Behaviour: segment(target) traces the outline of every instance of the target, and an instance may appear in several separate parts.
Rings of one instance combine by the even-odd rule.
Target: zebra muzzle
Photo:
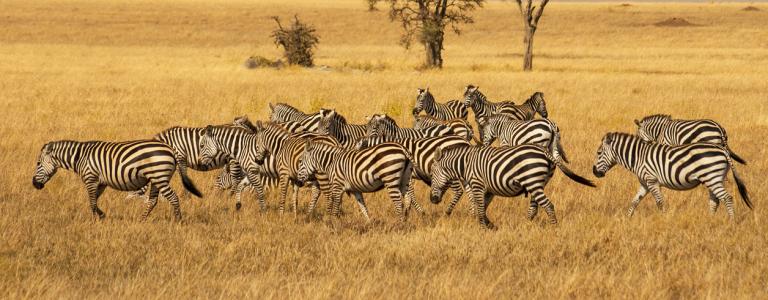
[[[33,178],[32,181],[32,185],[38,190],[43,189],[45,184],[40,182],[39,182]]]
[[[594,166],[593,167],[593,173],[596,177],[600,178],[604,177],[605,173],[600,171]]]

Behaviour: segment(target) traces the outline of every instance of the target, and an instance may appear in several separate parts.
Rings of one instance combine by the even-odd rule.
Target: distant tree
[[[531,71],[533,66],[532,64],[533,54],[533,37],[538,27],[538,23],[549,0],[540,0],[538,8],[534,5],[533,0],[516,0],[524,26],[524,44],[523,71]]]
[[[285,58],[290,65],[300,65],[306,67],[313,67],[313,50],[319,43],[319,36],[315,33],[315,29],[311,26],[300,21],[297,16],[294,16],[294,21],[289,28],[284,28],[280,22],[279,17],[276,16],[272,17],[276,22],[279,27],[273,31],[271,35],[274,39],[275,44],[283,47]]]
[[[366,2],[368,6],[368,11],[377,11],[376,4],[381,0],[366,0]]]
[[[400,42],[407,50],[415,39],[424,46],[426,54],[425,67],[432,68],[441,68],[443,63],[442,53],[444,40],[444,32],[448,25],[457,34],[461,33],[459,25],[473,23],[473,18],[468,14],[477,8],[481,8],[485,0],[367,0],[369,4],[379,2],[386,2],[390,4],[389,15],[391,21],[399,21],[404,31]]]

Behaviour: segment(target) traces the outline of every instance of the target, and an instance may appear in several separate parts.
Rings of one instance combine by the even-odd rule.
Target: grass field
[[[363,1],[162,1],[3,1],[0,13],[0,101],[3,124],[0,128],[0,229],[0,294],[7,298],[164,298],[168,297],[435,298],[768,298],[768,247],[764,177],[768,169],[765,137],[768,129],[768,6],[759,4],[760,11],[741,11],[747,4],[688,4],[550,3],[536,34],[534,72],[521,73],[522,30],[515,4],[494,1],[475,14],[476,23],[465,27],[463,36],[447,35],[443,71],[416,71],[423,54],[419,47],[407,51],[398,46],[399,26],[388,21],[384,11],[368,13]],[[465,199],[452,217],[443,216],[445,205],[430,205],[425,185],[417,187],[417,199],[430,211],[426,216],[412,215],[407,224],[399,224],[384,192],[367,196],[374,221],[366,225],[352,200],[344,200],[345,215],[338,221],[277,215],[274,194],[268,199],[271,210],[261,215],[251,197],[237,213],[232,199],[211,189],[214,173],[192,173],[193,179],[207,196],[203,199],[182,198],[183,224],[173,223],[168,203],[163,200],[145,224],[138,221],[144,204],[110,189],[99,201],[108,218],[99,223],[92,220],[82,182],[73,174],[62,171],[40,192],[29,184],[40,147],[49,140],[124,140],[148,138],[171,125],[199,126],[229,122],[234,116],[246,114],[253,119],[267,119],[267,103],[286,102],[308,111],[331,106],[359,124],[367,114],[386,112],[408,125],[416,88],[428,86],[440,101],[459,98],[466,84],[477,84],[491,99],[523,100],[536,90],[544,92],[550,116],[560,126],[573,170],[588,177],[602,135],[610,131],[634,131],[632,120],[653,113],[667,113],[680,118],[714,118],[728,129],[731,147],[750,163],[738,166],[757,208],[751,212],[736,198],[736,223],[729,223],[723,210],[710,217],[704,187],[687,192],[664,191],[669,213],[659,214],[651,198],[644,200],[633,220],[623,216],[638,185],[631,173],[616,168],[592,190],[569,181],[558,172],[546,190],[556,206],[560,225],[549,226],[543,213],[532,223],[525,219],[527,199],[497,198],[488,213],[500,230],[484,231],[468,213]],[[274,25],[269,16],[291,17],[295,13],[316,26],[321,38],[316,63],[328,69],[246,70],[241,63],[252,54],[276,58],[281,54],[268,37]],[[699,26],[663,27],[651,25],[675,16]],[[729,183],[729,191],[736,196],[735,184]]]

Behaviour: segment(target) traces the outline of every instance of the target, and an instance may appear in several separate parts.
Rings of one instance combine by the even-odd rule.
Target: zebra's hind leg
[[[549,218],[549,222],[552,224],[557,224],[558,222],[555,211],[555,207],[548,198],[544,192],[542,188],[532,189],[531,194],[532,200],[535,200],[538,204],[540,206],[545,210]]]
[[[720,201],[715,194],[711,191],[709,191],[709,209],[711,214],[714,215],[715,215],[718,209],[720,202]]]
[[[293,188],[292,201],[293,205],[292,205],[294,213],[294,216],[297,217],[299,208],[298,207],[298,197],[300,186],[295,184],[293,184]]]
[[[399,184],[397,185],[387,187],[389,197],[392,201],[394,205],[396,215],[398,216],[401,222],[406,222],[406,216],[404,212],[404,204],[402,200],[403,196]]]
[[[267,208],[265,198],[265,194],[264,187],[261,180],[260,175],[258,173],[258,169],[254,170],[249,170],[246,173],[248,181],[253,186],[256,191],[258,201],[260,209],[263,213]]]
[[[85,183],[89,198],[89,202],[90,208],[92,213],[95,218],[101,219],[105,218],[105,213],[97,206],[98,199],[101,195],[106,187],[107,186],[99,184],[97,180],[90,180]]]
[[[474,202],[475,210],[475,214],[480,224],[484,226],[489,229],[495,228],[495,226],[487,217],[486,212],[486,208],[485,204],[487,200],[487,193],[485,189],[482,184],[476,183],[470,183],[468,188],[469,192],[470,200]]]
[[[415,197],[414,184],[415,183],[412,179],[408,186],[406,194],[406,200],[408,201],[408,205],[407,205],[405,210],[406,216],[410,210],[411,204],[420,214],[424,215],[426,213],[422,206],[416,201]]]
[[[144,198],[149,186],[149,184],[148,184],[136,191],[131,192],[130,191],[126,197],[126,199],[139,198]]]
[[[142,222],[146,221],[147,218],[156,205],[158,199],[159,191],[155,185],[149,184],[149,191],[147,199],[145,201],[145,211],[142,216],[141,219]]]
[[[528,220],[533,220],[537,214],[538,212],[538,206],[539,208],[538,202],[531,198],[530,201],[528,210],[527,215]]]
[[[358,192],[353,192],[354,196],[360,208],[361,212],[366,220],[366,222],[370,222],[370,218],[368,210],[363,197],[362,193]]]
[[[718,181],[720,182],[715,182],[707,184],[708,190],[709,188],[710,195],[714,195],[719,201],[717,202],[724,202],[727,214],[732,221],[734,220],[734,209],[733,198],[726,190],[724,186],[722,181]],[[710,200],[710,206],[711,204],[712,200]]]
[[[648,190],[645,186],[641,185],[638,191],[632,200],[629,208],[627,214],[628,218],[633,216],[636,209],[640,202],[646,194],[647,194]]]
[[[178,197],[170,187],[167,182],[166,183],[158,187],[159,191],[165,199],[169,201],[172,207],[175,218],[175,220],[181,222],[182,216]]]

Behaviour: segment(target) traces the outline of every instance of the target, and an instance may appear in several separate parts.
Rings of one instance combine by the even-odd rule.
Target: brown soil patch
[[[740,10],[745,11],[759,11],[761,10],[757,7],[753,6],[747,6]]]
[[[656,26],[665,27],[679,27],[696,26],[700,26],[698,25],[690,22],[683,18],[679,18],[675,17],[674,18],[670,18],[653,24]]]
[[[633,6],[631,4],[627,3],[623,3],[618,6],[624,7],[626,7]]]

